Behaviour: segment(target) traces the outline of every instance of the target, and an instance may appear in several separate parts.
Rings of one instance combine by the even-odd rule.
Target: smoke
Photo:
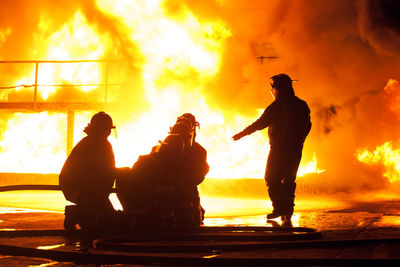
[[[400,2],[393,0],[388,0],[382,1],[374,0],[364,1],[359,1],[359,22],[361,37],[363,38],[378,51],[395,57],[399,57],[400,45],[400,19],[398,15],[400,8]]]
[[[246,114],[250,104],[254,108],[268,105],[267,97],[260,97],[260,92],[265,94],[268,77],[278,73],[287,73],[294,79],[300,80],[294,86],[297,95],[308,102],[312,111],[313,129],[305,145],[304,158],[310,158],[310,152],[316,152],[319,166],[328,171],[318,185],[328,184],[335,189],[345,187],[359,189],[380,189],[387,186],[387,179],[381,176],[383,166],[371,167],[357,161],[355,154],[358,148],[365,147],[372,149],[388,140],[397,141],[399,129],[399,113],[390,108],[388,100],[394,97],[395,91],[390,95],[384,89],[390,78],[399,79],[398,58],[399,19],[397,15],[400,10],[398,2],[392,1],[361,1],[356,3],[352,1],[268,1],[269,3],[256,2],[254,6],[244,1],[236,1],[237,16],[228,24],[234,29],[246,28],[246,31],[239,31],[232,43],[228,43],[228,51],[242,51],[237,54],[229,53],[228,57],[240,57],[234,60],[237,64],[224,65],[223,73],[227,79],[246,80],[245,84],[229,87],[213,96],[226,106],[233,102],[236,108],[241,106]],[[256,58],[260,56],[279,56],[278,60],[259,62]],[[234,91],[228,101],[224,102],[227,90]],[[248,53],[246,58],[242,58],[244,50]],[[225,80],[220,84],[233,84]],[[231,1],[225,5],[233,5]]]
[[[399,1],[355,1],[293,1],[219,1],[217,6],[214,1],[202,1],[202,5],[188,1],[184,1],[192,11],[211,19],[222,18],[233,34],[227,41],[221,71],[207,93],[210,102],[215,103],[228,114],[238,113],[256,117],[255,109],[264,108],[272,101],[269,97],[268,78],[278,73],[288,73],[293,79],[300,80],[294,86],[297,95],[309,103],[312,113],[313,129],[305,144],[304,159],[309,160],[316,152],[319,168],[327,170],[321,179],[300,180],[300,182],[322,187],[327,184],[332,188],[341,189],[346,186],[349,191],[380,189],[388,186],[387,179],[382,176],[384,166],[368,166],[358,161],[356,155],[358,149],[363,148],[373,149],[388,140],[397,141],[399,129],[399,110],[389,106],[390,99],[397,97],[398,91],[394,90],[390,93],[384,89],[390,79],[399,79],[399,56],[400,21],[398,16],[400,9]],[[213,13],[207,11],[207,6],[215,8]]]

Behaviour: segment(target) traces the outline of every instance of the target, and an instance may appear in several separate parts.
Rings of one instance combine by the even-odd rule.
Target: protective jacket
[[[66,199],[77,204],[84,198],[89,198],[93,194],[99,197],[108,198],[115,180],[115,160],[113,150],[111,145],[107,139],[91,136],[87,136],[80,141],[73,149],[66,161],[59,175],[59,184],[64,194]]]
[[[282,98],[279,98],[267,107],[261,116],[252,124],[242,131],[245,136],[259,130],[261,130],[268,127],[269,142],[271,147],[297,147],[302,148],[303,143],[311,128],[310,114],[310,110],[306,102],[293,95]]]
[[[268,131],[270,146],[265,175],[265,179],[268,186],[268,192],[274,208],[274,212],[291,217],[293,212],[295,192],[296,185],[295,181],[302,154],[303,143],[311,128],[310,114],[310,110],[306,102],[300,99],[294,95],[284,95],[276,100],[266,108],[261,117],[243,131],[243,135],[251,134],[255,131],[269,127]]]

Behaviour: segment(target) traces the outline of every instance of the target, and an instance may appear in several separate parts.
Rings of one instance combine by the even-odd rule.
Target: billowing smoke
[[[247,90],[246,86],[238,86],[234,89],[239,97],[225,103],[235,103],[235,107],[248,107],[249,103],[256,107],[260,107],[260,92],[265,93],[264,87],[269,83],[266,78],[277,73],[287,73],[294,79],[300,80],[295,85],[296,94],[306,100],[311,106],[314,126],[305,146],[305,157],[309,157],[309,152],[316,152],[320,167],[328,172],[309,183],[322,188],[334,188],[345,191],[360,190],[380,189],[388,185],[380,170],[366,166],[358,161],[355,155],[359,147],[367,147],[372,150],[386,141],[397,141],[399,129],[399,113],[391,108],[388,99],[398,97],[395,90],[389,94],[384,89],[390,78],[399,79],[398,39],[400,27],[397,14],[400,10],[396,1],[301,1],[270,1],[264,4],[259,3],[251,7],[244,1],[238,4],[236,22],[238,28],[244,25],[247,31],[241,31],[237,39],[241,41],[233,44],[232,50],[241,50],[241,44],[247,47],[253,47],[245,65],[242,60],[236,60],[242,68],[240,73],[236,71],[237,65],[232,68],[236,72],[226,76],[258,82],[257,89]],[[256,65],[256,56],[279,56],[278,60],[265,61]]]
[[[359,1],[359,22],[361,37],[368,41],[371,46],[372,46],[381,53],[390,55],[395,57],[399,57],[400,45],[400,19],[397,12],[400,10],[400,2],[393,0],[387,0],[383,1],[373,0],[367,1]]]
[[[268,94],[268,77],[278,73],[286,73],[298,81],[294,86],[297,95],[308,102],[312,111],[313,129],[305,145],[304,158],[310,158],[315,151],[317,156],[319,167],[328,171],[315,178],[303,179],[298,181],[320,188],[329,188],[334,191],[358,191],[385,188],[388,184],[387,179],[382,176],[382,166],[367,166],[357,160],[356,154],[358,149],[367,148],[371,150],[387,141],[397,142],[399,130],[399,109],[393,109],[393,102],[389,99],[397,99],[399,92],[394,89],[389,91],[384,89],[390,79],[399,79],[399,38],[400,24],[398,16],[400,6],[397,1],[292,1],[225,1],[213,15],[207,13],[209,17],[222,16],[234,34],[227,42],[222,69],[215,86],[208,95],[222,108],[246,114],[253,112],[255,108],[263,108],[271,101]],[[201,7],[195,5],[192,10],[204,13],[206,3]]]
[[[256,117],[258,109],[265,108],[270,102],[268,77],[280,73],[286,73],[297,81],[294,86],[297,95],[308,102],[312,111],[313,128],[305,146],[304,159],[309,160],[316,154],[319,167],[327,172],[310,180],[315,186],[335,188],[350,188],[370,190],[384,188],[388,183],[380,168],[368,166],[357,160],[356,154],[359,148],[373,149],[387,141],[397,142],[400,123],[400,112],[391,99],[399,97],[397,90],[384,90],[389,79],[400,80],[400,24],[398,16],[400,5],[397,1],[362,0],[358,1],[338,0],[287,0],[279,1],[209,0],[205,1],[183,0],[165,0],[162,4],[167,15],[178,20],[183,10],[189,9],[197,19],[207,21],[222,20],[231,34],[225,41],[220,71],[201,89],[209,105],[222,111],[227,122],[236,114]],[[52,18],[52,22],[45,31],[49,36],[58,29],[79,10],[97,31],[110,37],[110,45],[107,49],[107,56],[129,58],[131,74],[116,99],[122,103],[119,107],[135,112],[144,107],[142,86],[140,78],[140,63],[142,59],[134,41],[127,36],[126,22],[117,17],[103,12],[97,5],[97,1],[52,1],[48,0],[32,1],[15,1],[7,0],[0,3],[0,59],[37,59],[43,56],[35,46],[35,37],[42,18],[48,16]],[[8,68],[0,80],[5,80],[4,76],[12,75],[15,70]],[[131,97],[126,97],[128,90]],[[176,79],[182,78],[177,74]]]

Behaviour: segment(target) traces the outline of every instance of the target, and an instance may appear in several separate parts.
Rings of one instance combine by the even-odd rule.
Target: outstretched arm
[[[242,132],[238,133],[233,136],[232,137],[233,140],[236,141],[240,139],[246,135],[243,134],[243,130]]]
[[[271,112],[269,108],[267,108],[261,116],[253,123],[242,131],[238,133],[233,136],[232,137],[233,140],[236,141],[247,135],[249,135],[258,130],[261,130],[267,127],[271,124],[272,120]]]

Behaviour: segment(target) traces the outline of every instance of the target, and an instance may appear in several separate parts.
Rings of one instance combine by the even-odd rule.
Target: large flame
[[[62,122],[66,119],[64,114],[51,114],[44,112],[37,114],[29,114],[17,113],[13,114],[13,118],[8,121],[7,130],[0,141],[0,168],[2,172],[31,172],[35,173],[58,172],[65,157],[65,126]]]
[[[101,36],[92,29],[83,15],[78,11],[73,18],[58,31],[54,33],[48,38],[44,36],[51,22],[50,18],[43,16],[40,21],[38,27],[40,31],[35,35],[38,45],[43,45],[47,48],[42,57],[47,60],[78,60],[83,58],[88,59],[99,59],[105,52],[106,37]],[[80,87],[85,93],[98,87],[90,84],[100,84],[102,80],[101,64],[97,63],[66,63],[62,64],[46,63],[41,63],[38,73],[38,84],[42,85],[39,92],[45,101],[50,95],[55,93],[60,87],[54,86],[62,84],[79,85],[90,85]],[[17,85],[24,84],[32,84],[35,78],[35,70],[32,70],[30,75],[17,82]]]
[[[388,141],[376,147],[374,151],[371,151],[367,149],[358,149],[357,153],[357,157],[359,161],[369,165],[379,165],[383,166],[382,175],[387,178],[390,183],[400,182],[400,149],[393,141]],[[400,82],[394,79],[389,79],[383,91],[385,103],[395,117],[400,117]],[[390,122],[390,124],[396,124],[391,122]]]
[[[268,151],[268,140],[265,132],[254,134],[235,143],[231,140],[231,136],[258,118],[225,113],[209,104],[203,93],[208,83],[219,72],[225,43],[231,32],[222,20],[210,21],[199,21],[188,9],[180,10],[180,15],[173,18],[167,15],[160,0],[148,1],[138,1],[133,5],[128,1],[98,0],[97,5],[101,11],[117,18],[126,28],[126,34],[137,47],[141,55],[135,64],[140,64],[141,78],[147,103],[135,103],[144,107],[142,113],[129,116],[120,121],[116,120],[118,135],[110,137],[116,156],[117,166],[131,166],[138,155],[148,153],[158,140],[163,139],[171,126],[180,114],[187,112],[195,114],[201,126],[197,139],[208,150],[208,160],[211,166],[208,176],[216,178],[262,178]],[[50,173],[59,171],[66,157],[65,141],[66,137],[66,115],[43,112],[34,114],[15,113],[10,118],[0,144],[0,171]],[[51,22],[47,16],[41,19],[36,39],[45,49],[38,54],[41,58],[54,60],[95,59],[105,57],[107,38],[94,29],[79,11],[71,20],[48,38],[43,37]],[[70,84],[74,85],[102,83],[105,79],[101,64],[95,63],[73,63],[53,64],[47,63],[40,65],[38,83],[42,85]],[[81,131],[90,119],[92,112],[81,112],[76,114],[75,125],[75,144],[84,135]],[[315,156],[312,161],[300,166],[299,175],[311,172],[321,172],[317,169]],[[59,87],[55,86],[40,87],[41,98],[45,100],[56,94]],[[35,73],[32,72],[16,84],[31,84]],[[77,86],[83,91],[94,90],[97,86]],[[110,112],[112,116],[130,112],[130,110]],[[0,34],[0,42],[8,33]],[[131,97],[127,91],[126,97]]]
[[[359,150],[357,154],[358,159],[362,162],[369,164],[383,164],[385,169],[383,175],[383,176],[388,178],[388,180],[392,183],[400,181],[400,148],[394,148],[391,142],[385,142],[383,145],[379,146],[373,151],[368,151],[367,149]]]

